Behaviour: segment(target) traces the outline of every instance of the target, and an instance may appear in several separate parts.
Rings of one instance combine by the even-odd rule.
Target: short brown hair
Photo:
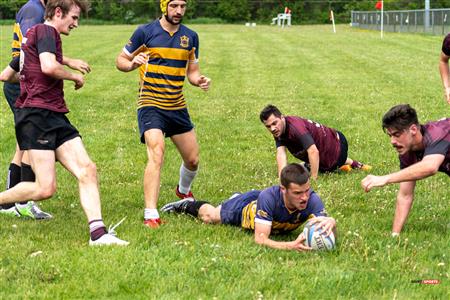
[[[48,0],[46,5],[45,14],[45,19],[52,19],[55,14],[55,11],[58,6],[62,11],[64,17],[68,12],[69,12],[73,5],[79,7],[82,13],[86,13],[88,11],[89,7],[89,3],[84,0]]]
[[[260,114],[260,118],[261,122],[263,122],[267,120],[271,115],[273,115],[278,118],[281,118],[282,114],[278,108],[276,106],[269,104],[262,110]]]
[[[300,185],[302,185],[308,182],[310,176],[309,172],[304,165],[296,163],[293,163],[286,165],[282,170],[280,175],[280,179],[281,185],[287,189],[288,189],[290,184],[293,183]]]
[[[419,126],[417,114],[415,110],[408,104],[402,104],[393,107],[383,116],[382,123],[382,127],[385,132],[387,128],[388,129],[394,129],[402,131],[408,128],[414,124]]]

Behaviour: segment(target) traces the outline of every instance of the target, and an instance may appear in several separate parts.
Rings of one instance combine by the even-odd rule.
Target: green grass
[[[348,174],[333,173],[321,176],[314,188],[324,200],[330,214],[337,219],[339,235],[338,249],[330,253],[300,253],[279,251],[256,246],[251,233],[227,226],[208,226],[185,216],[162,215],[168,223],[157,230],[148,230],[142,226],[143,204],[142,178],[146,159],[145,147],[139,143],[136,120],[137,72],[125,74],[114,69],[115,58],[134,30],[135,26],[85,26],[72,32],[71,36],[63,39],[65,55],[84,59],[93,66],[83,89],[74,92],[71,82],[66,82],[66,98],[71,112],[68,116],[81,132],[88,151],[98,167],[105,223],[117,222],[126,215],[127,219],[118,229],[119,235],[132,243],[128,248],[89,249],[87,224],[79,203],[76,181],[64,169],[58,168],[58,193],[50,200],[41,202],[41,206],[56,217],[50,222],[38,222],[0,217],[0,299],[43,298],[152,299],[306,299],[449,299],[449,247],[450,243],[449,178],[442,173],[417,183],[416,201],[400,239],[390,239],[390,230],[398,186],[394,185],[365,194],[359,184],[365,173],[355,172]],[[196,197],[218,203],[233,192],[266,187],[277,183],[274,141],[258,120],[259,111],[268,103],[276,104],[287,114],[300,115],[339,129],[348,137],[351,157],[373,165],[373,174],[384,174],[398,169],[398,159],[380,125],[382,115],[394,104],[409,103],[418,110],[421,122],[449,115],[450,108],[443,99],[437,64],[442,37],[386,33],[382,41],[377,32],[357,30],[341,25],[333,35],[330,26],[303,26],[286,29],[264,26],[252,28],[236,25],[192,25],[200,37],[200,57],[202,71],[214,80],[210,92],[205,93],[187,84],[185,92],[201,148],[201,167],[193,189]],[[181,157],[168,140],[161,185],[160,205],[173,200]],[[12,116],[3,98],[0,102],[0,169],[5,174],[14,149],[14,137]],[[7,65],[11,32],[10,26],[0,26],[1,66]],[[418,279],[440,279],[442,284],[432,286],[410,283]],[[276,239],[295,239],[297,233]],[[5,186],[5,176],[0,176],[0,185]],[[31,256],[36,251],[42,251],[41,255]]]

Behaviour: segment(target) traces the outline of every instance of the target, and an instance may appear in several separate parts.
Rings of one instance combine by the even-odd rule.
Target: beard
[[[177,22],[176,23],[173,19],[173,17],[169,17],[168,15],[165,15],[165,18],[170,24],[175,25],[179,25],[182,21],[183,17],[179,17],[179,21]]]

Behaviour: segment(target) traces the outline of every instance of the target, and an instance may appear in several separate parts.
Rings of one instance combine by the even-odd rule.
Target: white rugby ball
[[[303,232],[305,237],[305,245],[310,247],[314,250],[333,250],[335,247],[335,238],[333,232],[330,233],[330,235],[326,236],[326,233],[322,231],[322,228],[317,228],[317,224],[313,224],[307,223],[304,228]]]

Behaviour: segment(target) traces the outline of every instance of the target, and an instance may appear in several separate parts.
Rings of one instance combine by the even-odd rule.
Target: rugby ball
[[[303,232],[305,237],[305,245],[310,247],[314,250],[333,250],[335,247],[335,238],[333,233],[326,237],[326,233],[322,231],[322,228],[317,228],[317,224],[313,224],[307,223],[304,228]]]

